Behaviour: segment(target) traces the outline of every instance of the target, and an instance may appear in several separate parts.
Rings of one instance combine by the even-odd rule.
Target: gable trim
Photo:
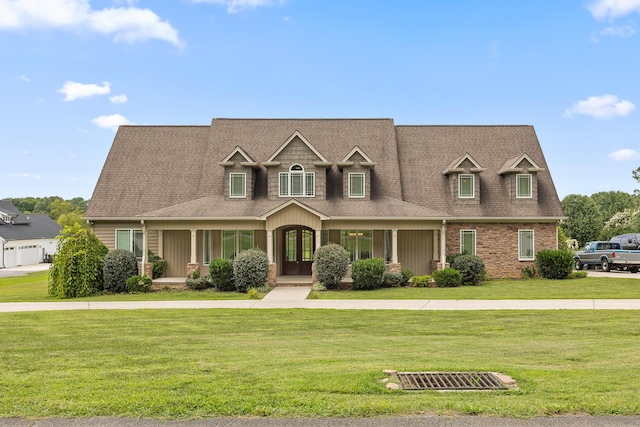
[[[473,165],[475,167],[469,168],[469,171],[473,173],[480,173],[486,170],[486,168],[481,167],[477,161],[476,162],[470,154],[466,153],[456,159],[443,171],[443,175],[448,175],[454,173],[461,173],[465,171],[465,169],[460,167],[460,166],[465,160],[469,160]]]
[[[230,163],[232,166],[231,158],[236,154],[240,154],[246,161],[240,163],[247,166],[252,166],[257,164],[240,146],[236,146],[234,150],[221,161],[218,163],[223,166],[227,166]]]
[[[304,136],[298,131],[296,130],[264,163],[263,161],[263,165],[272,164],[276,162],[275,159],[297,136],[320,160],[320,162],[331,164]]]
[[[525,168],[517,166],[524,160],[527,160],[533,167],[527,168],[528,172],[541,172],[546,169],[539,166],[525,153],[521,154],[516,156],[509,159],[498,172],[499,175],[502,175],[510,173],[520,173],[524,172]]]
[[[315,210],[305,205],[294,199],[292,199],[280,205],[275,208],[268,211],[258,217],[259,220],[267,220],[271,216],[276,213],[292,205],[295,205],[317,216],[321,220],[328,220],[332,218]]]

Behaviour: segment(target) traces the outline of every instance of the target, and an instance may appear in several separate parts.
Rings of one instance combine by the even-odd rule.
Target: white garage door
[[[17,260],[17,265],[30,265],[39,263],[39,247],[36,245],[26,245],[18,247]]]
[[[4,252],[4,267],[8,268],[15,267],[16,265],[16,248],[14,247],[6,247],[5,245]]]

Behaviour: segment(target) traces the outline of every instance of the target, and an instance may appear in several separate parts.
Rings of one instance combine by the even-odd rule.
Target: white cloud
[[[120,104],[125,103],[128,101],[126,94],[120,94],[122,95],[117,95],[109,97],[109,99],[112,103],[116,104]]]
[[[609,154],[608,157],[616,161],[636,160],[640,159],[640,154],[632,149],[622,149],[617,151],[616,151]]]
[[[227,8],[228,13],[235,13],[247,10],[255,9],[259,7],[270,6],[277,4],[284,4],[286,0],[192,0],[196,3],[206,3],[217,4],[223,6]]]
[[[130,2],[128,7],[115,7],[98,10],[92,9],[89,0],[0,0],[0,29],[14,29],[35,28],[77,30],[87,30],[104,34],[113,34],[115,41],[122,41],[130,43],[152,39],[156,39],[166,41],[178,46],[182,44],[178,36],[178,31],[170,25],[168,21],[163,21],[152,10],[133,7]]]
[[[576,114],[581,114],[590,116],[596,118],[608,118],[616,116],[624,117],[631,113],[635,109],[635,105],[629,101],[624,100],[620,101],[615,95],[606,94],[601,96],[594,96],[590,97],[585,100],[581,100],[573,104],[571,108],[565,110],[564,117],[572,118]]]
[[[600,35],[613,37],[628,38],[632,36],[636,33],[635,25],[634,23],[630,23],[627,25],[615,27],[607,27],[603,29],[600,33]]]
[[[592,15],[597,19],[613,19],[628,15],[636,12],[640,12],[640,0],[597,0],[588,7]]]
[[[20,178],[32,179],[36,179],[37,180],[41,178],[41,176],[27,173],[23,173],[19,174],[12,174],[12,176]]]
[[[129,120],[123,116],[119,114],[112,114],[114,115],[104,116],[104,115],[93,119],[92,122],[96,125],[102,128],[107,128],[116,131],[120,125],[130,124]]]
[[[101,86],[94,84],[84,84],[70,81],[66,81],[62,87],[56,91],[65,95],[64,101],[72,101],[77,99],[89,97],[97,95],[105,95],[110,93],[110,82],[103,82]]]
[[[22,74],[16,78],[18,80],[26,83],[30,82],[30,80],[26,75]]]

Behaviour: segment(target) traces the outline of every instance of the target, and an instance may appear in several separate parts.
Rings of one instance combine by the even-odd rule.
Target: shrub
[[[97,293],[103,289],[103,270],[104,258],[109,249],[99,240],[95,234],[76,223],[72,226],[65,226],[58,237],[57,252],[53,259],[53,263],[49,271],[48,294],[55,297],[64,298],[84,297]]]
[[[346,274],[350,259],[347,251],[342,246],[333,243],[329,243],[317,249],[314,256],[316,272],[316,279],[329,289],[334,289],[338,287]]]
[[[135,275],[130,277],[126,280],[126,284],[129,292],[132,293],[144,293],[149,292],[152,284],[152,280],[149,276],[145,275],[141,276],[139,275]]]
[[[247,292],[248,299],[260,299],[260,293],[259,289],[255,288],[251,287],[253,288],[249,288]]]
[[[460,272],[461,276],[461,285],[477,285],[483,280],[485,272],[485,266],[483,260],[479,256],[463,254],[456,257],[451,265],[452,268]]]
[[[152,267],[152,278],[154,279],[159,278],[163,276],[167,268],[167,261],[163,259],[156,256],[153,257],[155,258],[151,261]]]
[[[430,287],[431,277],[430,275],[421,275],[419,276],[413,276],[412,280],[413,284],[413,286],[418,287]]]
[[[409,281],[414,275],[413,271],[412,271],[408,269],[403,269],[401,270],[401,274],[403,277],[403,281],[401,285],[403,287],[408,285]]]
[[[127,283],[127,279],[138,274],[138,264],[134,253],[128,250],[120,249],[116,249],[108,252],[104,259],[103,272],[104,283],[103,287],[106,292],[111,293],[123,293],[128,292]]]
[[[383,277],[383,285],[386,287],[399,287],[403,284],[404,279],[401,273],[397,272],[388,272],[390,273],[385,273]]]
[[[579,279],[586,278],[587,276],[587,272],[585,271],[572,271],[569,277],[569,279]]]
[[[384,259],[380,258],[372,258],[368,259],[364,259],[355,261],[352,264],[352,277],[353,283],[352,285],[354,290],[368,290],[375,289],[381,286],[385,269]]]
[[[522,278],[525,279],[532,279],[536,277],[537,276],[537,272],[534,265],[530,267],[524,267],[522,270]]]
[[[322,284],[318,282],[312,284],[312,291],[319,292],[326,291],[327,289],[327,287]]]
[[[233,262],[233,267],[236,290],[240,292],[246,292],[250,288],[264,285],[268,277],[269,271],[269,262],[265,252],[256,248],[241,251],[235,258]]]
[[[536,266],[541,277],[548,279],[567,279],[570,275],[573,269],[574,261],[572,253],[567,250],[540,250],[536,256]]]
[[[435,282],[438,287],[456,287],[461,285],[461,274],[459,271],[449,267],[442,270],[437,270],[433,272],[433,278]]]
[[[222,258],[218,258],[213,260],[212,260],[209,266],[209,271],[212,284],[220,291],[227,292],[236,290],[236,289],[233,277],[233,263],[230,259]]]
[[[203,290],[207,288],[209,284],[208,283],[207,279],[204,277],[188,277],[185,282],[186,286],[191,290]]]

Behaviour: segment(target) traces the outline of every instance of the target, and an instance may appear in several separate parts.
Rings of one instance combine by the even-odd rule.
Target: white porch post
[[[446,220],[443,220],[442,223],[440,235],[440,258],[441,268],[443,269],[445,268],[446,260],[446,228],[447,230]]]
[[[191,254],[190,263],[194,265],[197,261],[197,246],[196,231],[198,230],[192,229],[191,230]]]
[[[271,264],[274,262],[273,251],[273,230],[267,230],[267,243],[266,241],[267,249],[267,254],[269,263]]]
[[[142,246],[142,250],[141,271],[142,275],[144,275],[146,270],[145,271],[145,266],[147,262],[148,244],[148,231],[145,223],[144,220],[141,220],[142,228],[143,239]]]
[[[320,229],[316,229],[315,232],[315,248],[316,250],[321,247],[322,239],[322,230]]]
[[[397,264],[398,262],[398,229],[393,229],[392,232],[392,263]]]
[[[158,254],[157,254],[160,258],[164,258],[163,249],[163,230],[159,230],[158,233]]]

